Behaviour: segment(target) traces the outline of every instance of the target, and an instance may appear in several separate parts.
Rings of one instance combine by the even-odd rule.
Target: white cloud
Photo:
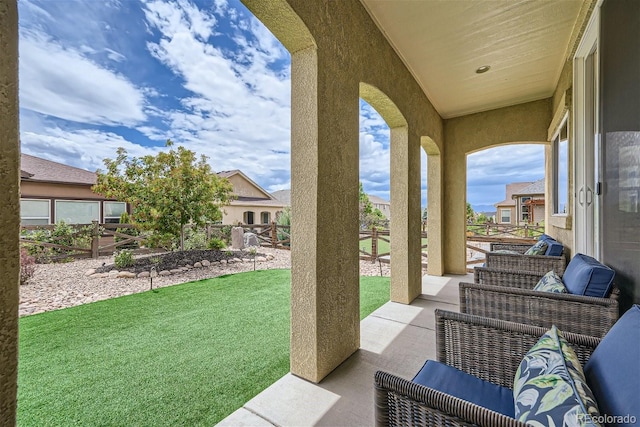
[[[143,93],[123,76],[100,66],[84,56],[77,50],[63,47],[42,34],[34,32],[22,32],[20,42],[20,99],[22,107],[43,114],[81,123],[116,125],[133,125],[146,119],[143,111],[144,99]]]
[[[89,130],[66,131],[58,127],[43,128],[41,132],[25,131],[21,132],[21,148],[23,152],[54,161],[92,171],[100,168],[104,170],[103,158],[115,158],[117,147],[124,147],[130,155],[139,157],[148,154],[154,154],[158,152],[158,148],[143,147],[128,141],[121,136],[114,133]]]

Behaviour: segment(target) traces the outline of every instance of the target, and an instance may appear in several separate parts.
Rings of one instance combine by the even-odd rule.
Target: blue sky
[[[103,167],[102,158],[114,158],[117,147],[124,147],[133,156],[152,154],[163,149],[167,138],[198,153],[207,155],[214,170],[240,169],[268,191],[290,188],[290,55],[273,35],[237,0],[190,1],[186,0],[19,0],[21,139],[23,152],[89,170]],[[515,181],[532,181],[544,176],[542,147],[518,146],[496,155],[486,152],[469,156],[469,201],[475,205],[496,203],[504,198],[504,184]],[[360,176],[367,192],[389,200],[389,130],[380,116],[362,100],[360,118]],[[504,162],[505,155],[512,155],[513,162]],[[423,152],[423,171],[427,161]]]

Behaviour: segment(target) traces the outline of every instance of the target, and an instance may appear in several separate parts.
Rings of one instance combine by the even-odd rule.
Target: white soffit
[[[563,67],[571,34],[581,6],[582,0],[361,0],[368,12],[417,80],[434,106],[444,119],[545,98],[552,95]],[[484,74],[476,74],[476,68],[489,64],[492,68]]]

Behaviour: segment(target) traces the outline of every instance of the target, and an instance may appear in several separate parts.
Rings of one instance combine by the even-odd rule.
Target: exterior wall
[[[515,223],[516,216],[515,207],[511,206],[497,206],[496,215],[496,223],[499,224],[515,224],[516,222]],[[502,222],[502,211],[503,209],[507,209],[511,212],[510,217],[510,221],[508,222]]]
[[[0,4],[0,184],[3,190],[3,197],[0,206],[0,270],[2,277],[0,284],[0,426],[15,426],[16,418],[18,350],[19,259],[19,236],[20,222],[19,203],[20,163],[18,91],[18,27],[17,2],[12,0],[7,1],[3,0]]]
[[[244,197],[251,197],[262,198],[267,199],[268,197],[253,184],[247,180],[239,174],[237,174],[227,178],[233,186],[233,191],[237,196]]]
[[[566,60],[552,98],[552,109],[554,116],[549,125],[547,141],[551,141],[553,135],[557,129],[564,114],[568,112],[569,136],[569,196],[567,202],[570,212],[566,215],[552,215],[553,208],[550,197],[553,193],[553,179],[545,179],[546,206],[545,215],[545,232],[564,244],[566,256],[570,257],[574,249],[573,222],[573,196],[575,192],[573,178],[573,148],[574,144],[572,126],[572,99],[573,73],[573,57],[591,15],[597,3],[597,0],[584,0],[572,34],[568,49]],[[552,147],[549,143],[545,148],[545,177],[553,177],[553,170]]]
[[[277,213],[284,211],[284,206],[280,207],[264,206],[232,206],[234,205],[224,207],[224,211],[222,223],[226,225],[232,225],[240,223],[244,223],[244,212],[249,211],[253,211],[255,215],[255,224],[261,224],[261,212],[270,212],[271,221],[275,221]]]
[[[91,186],[81,185],[75,185],[59,184],[27,181],[23,180],[21,183],[21,198],[48,198],[71,199],[100,200],[104,200],[104,197],[91,191]]]
[[[444,211],[448,213],[444,219],[445,233],[444,259],[446,272],[457,274],[465,274],[466,270],[465,247],[466,249],[465,230],[466,190],[466,155],[476,151],[498,145],[512,143],[544,143],[547,139],[547,132],[551,117],[551,99],[537,101],[446,120],[444,126],[446,145],[443,170],[444,174]]]

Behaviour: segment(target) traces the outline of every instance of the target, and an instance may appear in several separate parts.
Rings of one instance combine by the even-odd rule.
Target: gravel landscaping
[[[150,290],[151,278],[136,276],[150,267],[150,262],[138,262],[140,272],[134,267],[129,274],[136,277],[120,277],[108,271],[115,270],[113,256],[94,259],[85,259],[67,263],[36,265],[35,273],[31,280],[20,288],[20,316],[34,314]],[[203,253],[187,255],[183,253],[173,255],[172,262],[162,266],[163,268],[176,267],[169,270],[161,270],[156,266],[157,273],[164,271],[171,273],[153,278],[153,288],[157,288],[234,273],[254,270],[254,257],[246,252],[237,251],[230,254],[220,252],[216,255],[207,256]],[[261,247],[256,255],[256,269],[287,269],[291,267],[290,251]],[[360,261],[360,274],[364,276],[380,276],[380,264],[368,261]],[[390,265],[382,263],[382,276],[390,276]],[[200,260],[208,260],[199,267],[192,267]]]

